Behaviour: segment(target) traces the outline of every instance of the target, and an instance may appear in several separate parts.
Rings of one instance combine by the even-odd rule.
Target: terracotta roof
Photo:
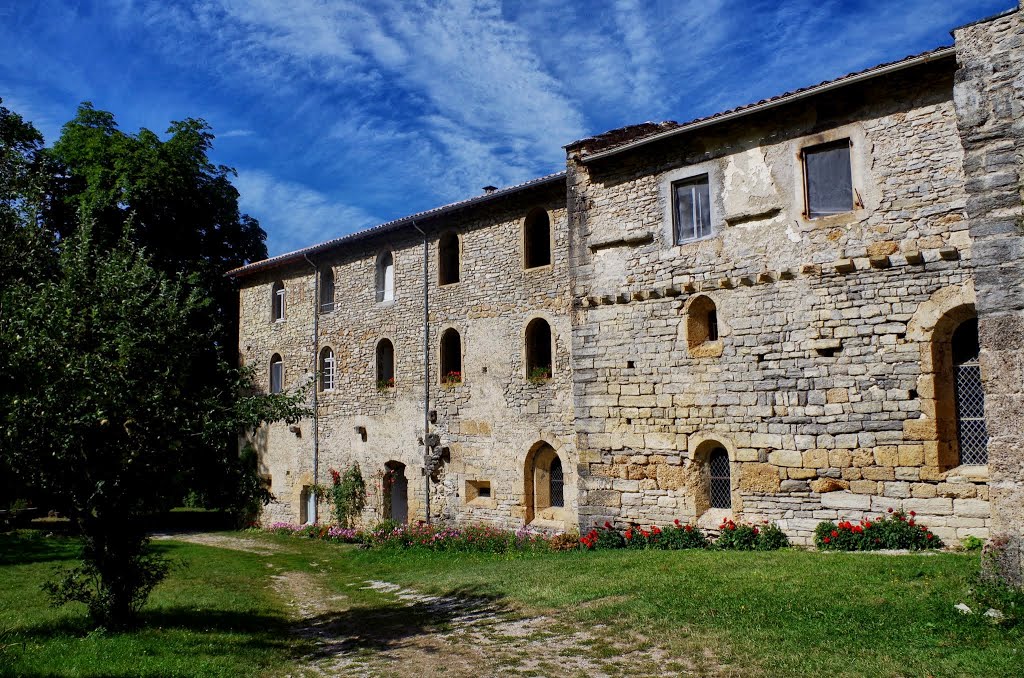
[[[563,171],[459,201],[403,217],[305,248],[259,261],[228,271],[225,275],[229,277],[243,277],[252,273],[296,262],[309,255],[332,249],[364,238],[396,231],[417,221],[445,215],[459,210],[500,199],[528,189],[553,183],[565,181],[566,173]]]
[[[886,63],[772,97],[680,124],[671,121],[659,124],[663,129],[647,133],[644,128],[659,127],[654,123],[647,123],[643,125],[624,128],[574,142],[566,146],[567,150],[582,150],[580,159],[585,162],[608,156],[678,134],[775,107],[825,91],[920,64],[955,55],[954,47],[944,46],[895,61]],[[609,135],[623,137],[622,142],[611,144],[607,143]],[[630,131],[640,131],[641,136],[622,134]]]

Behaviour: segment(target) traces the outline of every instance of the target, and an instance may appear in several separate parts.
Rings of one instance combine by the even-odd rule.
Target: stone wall
[[[1021,436],[1024,419],[1024,280],[1024,75],[1024,3],[1020,10],[961,28],[955,32],[958,62],[955,95],[960,135],[965,151],[966,186],[969,197],[966,210],[975,247],[975,273],[981,344],[981,364],[986,393],[986,420],[990,437],[989,450],[993,533],[1008,540],[1006,572],[1024,581],[1024,453]]]
[[[945,539],[988,534],[988,490],[983,469],[954,467],[942,446],[951,444],[935,415],[934,376],[923,370],[939,317],[973,308],[972,249],[964,213],[963,160],[952,99],[953,60],[947,59],[782,109],[584,164],[578,147],[570,154],[569,175],[575,293],[582,301],[572,330],[578,440],[582,461],[581,523],[666,523],[675,518],[696,519],[713,527],[728,511],[709,509],[706,461],[712,447],[725,447],[730,459],[732,514],[751,520],[776,520],[796,540],[807,540],[818,520],[874,515],[891,507],[915,511]],[[845,137],[852,141],[853,181],[859,204],[853,212],[814,220],[804,217],[800,148]],[[705,172],[710,178],[715,236],[679,246],[672,240],[670,182]],[[692,307],[706,305],[707,296],[717,308],[719,340],[697,344],[688,335]]]
[[[523,516],[525,460],[532,447],[543,441],[555,448],[570,472],[576,465],[573,440],[570,365],[571,336],[564,184],[530,189],[490,207],[480,207],[441,219],[425,219],[417,224],[429,234],[430,407],[437,415],[431,431],[439,434],[450,456],[432,484],[431,511],[434,517],[521,525]],[[315,258],[316,265],[334,269],[337,308],[319,316],[318,351],[330,345],[338,362],[337,386],[331,391],[318,393],[319,475],[313,479],[312,420],[300,423],[300,436],[281,423],[260,430],[257,443],[277,501],[268,508],[265,520],[299,520],[302,487],[330,483],[329,468],[342,469],[357,461],[371,490],[366,522],[382,518],[381,474],[387,461],[406,465],[410,519],[425,518],[423,466],[423,248],[422,236],[411,227],[390,236],[364,239],[354,246]],[[308,382],[315,368],[313,340],[314,279],[310,264],[268,272],[246,279],[242,294],[242,333],[239,345],[245,362],[258,365],[258,374],[266,376],[271,354],[283,355],[288,389],[296,389]],[[539,206],[548,210],[553,232],[552,265],[528,270],[523,267],[522,221],[528,210]],[[524,361],[525,324],[539,316],[551,325],[554,350],[552,379],[542,383],[528,381]],[[446,387],[439,382],[439,342],[442,331],[454,327],[462,337],[463,383]],[[446,232],[458,233],[461,249],[460,282],[438,286],[438,237]],[[395,261],[395,301],[376,302],[375,272],[378,255],[391,250]],[[395,387],[378,389],[375,346],[385,337],[395,345]],[[273,280],[284,280],[287,296],[286,320],[275,323],[270,320],[270,291]],[[466,496],[467,482],[490,482],[490,499]],[[567,473],[567,511],[574,514],[575,473]],[[326,502],[320,507],[325,520],[330,516]]]

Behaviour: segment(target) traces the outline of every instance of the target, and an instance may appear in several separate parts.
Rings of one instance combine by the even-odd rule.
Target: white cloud
[[[240,209],[258,219],[268,234],[268,248],[272,256],[336,237],[379,223],[378,219],[361,208],[334,201],[329,196],[298,183],[277,179],[267,172],[256,170],[242,170],[233,182],[240,194]]]

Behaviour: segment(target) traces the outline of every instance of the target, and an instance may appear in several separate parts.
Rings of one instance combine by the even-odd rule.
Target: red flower
[[[684,529],[685,529],[686,532],[691,532],[693,529],[694,528],[690,525],[686,525]]]
[[[910,516],[916,516],[916,512],[914,511],[910,511]]]
[[[606,521],[604,525],[605,529],[612,529],[612,524],[608,521]]]
[[[661,534],[661,529],[655,525],[656,526],[652,526],[652,532],[655,534]]]
[[[640,531],[642,536],[647,539],[650,535],[650,533],[642,529]]]
[[[827,544],[830,543],[830,539],[829,537],[825,537],[823,540],[823,542]]]
[[[627,540],[631,540],[633,536],[633,533],[631,528],[627,529],[624,535],[625,539]]]
[[[834,531],[831,531],[831,535],[834,539],[834,537],[838,537],[838,533],[836,530],[832,530]]]
[[[908,523],[910,526],[914,526],[915,524],[915,522],[912,518]]]
[[[680,521],[679,519],[675,519],[674,522],[675,525],[678,526],[680,525]]]
[[[933,536],[935,536],[931,533],[929,533],[926,535],[928,540],[933,539]]]
[[[891,507],[888,508],[888,513],[893,513],[893,510],[895,510]]]

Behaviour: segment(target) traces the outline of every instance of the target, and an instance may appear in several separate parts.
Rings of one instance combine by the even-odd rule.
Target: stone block
[[[795,450],[778,450],[771,452],[768,456],[768,462],[776,466],[785,467],[798,468],[803,465],[803,458],[800,452]]]
[[[803,466],[807,468],[824,468],[829,466],[829,455],[827,451],[819,449],[814,449],[803,452]]]
[[[871,498],[863,494],[857,494],[847,491],[826,493],[821,496],[821,503],[823,507],[841,510],[868,510],[870,506]]]
[[[889,497],[900,498],[908,498],[912,496],[911,488],[911,484],[907,482],[884,482],[882,494]]]
[[[747,493],[759,493],[772,494],[778,492],[780,488],[780,477],[777,468],[769,464],[753,463],[745,463],[740,466],[740,491]]]
[[[965,499],[977,496],[977,488],[974,484],[968,483],[939,483],[936,488],[938,496],[945,497],[960,498]]]
[[[592,490],[587,493],[587,503],[593,506],[600,506],[616,508],[622,506],[623,502],[623,496],[620,492],[612,490]],[[640,495],[631,495],[635,497]]]
[[[811,491],[824,494],[826,493],[844,490],[849,488],[849,482],[830,478],[820,478],[809,483]]]
[[[862,469],[864,479],[879,481],[891,481],[895,479],[895,473],[893,467],[883,467],[874,466],[870,467],[866,467]]]
[[[989,502],[977,499],[953,499],[953,513],[958,516],[963,517],[988,518],[991,512]]]
[[[917,498],[933,498],[937,496],[936,487],[934,484],[928,483],[913,483],[911,489],[912,497]]]
[[[921,466],[924,462],[924,447],[921,445],[898,445],[898,466]]]
[[[908,499],[904,500],[904,508],[907,512],[914,511],[918,514],[925,515],[945,516],[953,514],[953,500],[946,498],[934,498],[930,499]]]
[[[849,391],[845,388],[833,388],[826,391],[826,402],[830,404],[843,403],[849,402]]]
[[[898,446],[879,446],[874,449],[874,463],[880,466],[895,466],[899,465]]]
[[[832,451],[828,451],[829,466],[844,469],[851,466],[852,456],[847,450],[834,450]]]
[[[797,480],[786,480],[781,482],[780,487],[780,491],[784,493],[801,492],[806,492],[809,490],[807,481]]]
[[[786,470],[788,479],[805,480],[813,478],[817,476],[817,472],[816,469],[804,469],[802,468],[798,469],[790,468]]]
[[[655,466],[655,475],[657,482],[659,488],[665,490],[678,490],[683,489],[686,485],[686,481],[689,473],[688,469],[682,466],[665,464]]]
[[[879,483],[871,480],[859,480],[850,482],[850,491],[851,491],[857,494],[872,495],[878,493]]]
[[[904,437],[908,440],[933,441],[938,439],[938,434],[936,425],[934,420],[928,419],[911,419],[905,421],[903,425]]]

